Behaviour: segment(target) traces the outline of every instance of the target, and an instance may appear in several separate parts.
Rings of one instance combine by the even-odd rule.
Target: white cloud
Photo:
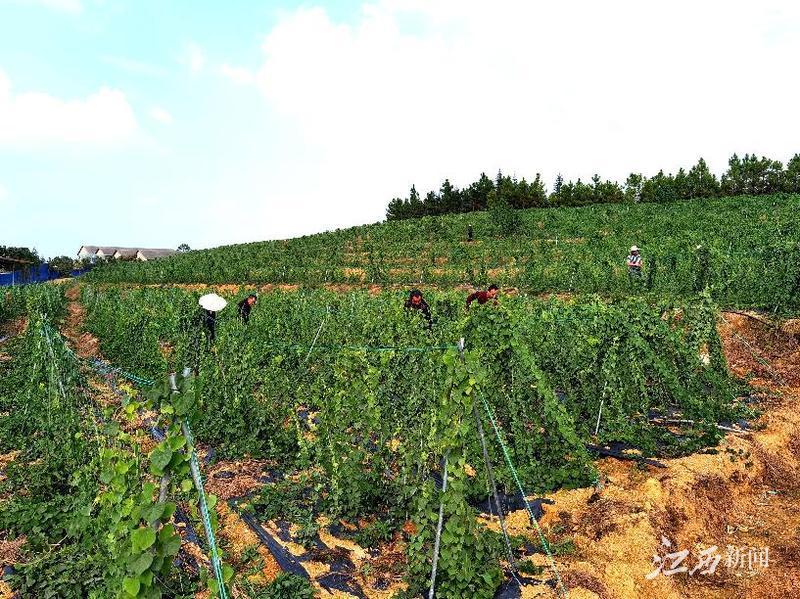
[[[180,62],[185,65],[194,73],[202,71],[205,66],[206,62],[205,54],[202,48],[197,44],[193,42],[189,42],[185,46]]]
[[[164,77],[167,73],[166,69],[159,66],[150,64],[123,56],[103,56],[102,61],[123,70],[131,73],[145,75],[153,77]]]
[[[74,13],[80,13],[84,9],[80,0],[15,0],[19,3],[29,5],[36,5],[60,11]]]
[[[256,79],[255,73],[246,68],[242,67],[233,66],[226,64],[222,64],[219,69],[219,73],[224,77],[240,85],[249,85],[254,83]]]
[[[13,93],[10,80],[0,70],[0,146],[4,145],[17,147],[51,143],[75,143],[105,144],[131,140],[138,131],[136,118],[122,91],[104,87],[83,99],[66,100],[41,92]]]
[[[172,124],[173,118],[171,114],[165,109],[159,106],[154,106],[150,112],[150,116],[157,121],[163,124]]]
[[[286,14],[263,40],[264,59],[256,80],[268,104],[300,135],[310,157],[295,167],[304,172],[302,185],[294,178],[286,194],[277,180],[264,183],[270,206],[289,200],[297,209],[274,226],[318,228],[382,217],[386,203],[395,195],[404,195],[413,181],[420,190],[438,186],[445,177],[465,186],[485,169],[491,177],[499,168],[522,177],[541,172],[549,184],[560,170],[566,178],[588,178],[594,173],[621,180],[632,170],[648,173],[691,165],[702,154],[716,170],[722,170],[730,153],[754,151],[784,160],[799,149],[800,119],[795,118],[800,79],[789,75],[800,52],[800,8],[775,0],[763,3],[677,0],[668,6],[637,1],[541,3],[503,0],[491,3],[466,0],[385,0],[364,4],[356,21],[346,24],[335,21],[321,8],[302,8]]]

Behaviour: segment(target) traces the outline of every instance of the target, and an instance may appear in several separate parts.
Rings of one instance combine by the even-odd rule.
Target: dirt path
[[[67,308],[67,316],[61,331],[71,344],[77,355],[83,358],[100,357],[99,348],[99,341],[89,333],[83,331],[83,325],[85,318],[86,312],[85,308],[80,301],[80,287],[76,285],[72,285],[66,290],[65,295],[68,301]]]

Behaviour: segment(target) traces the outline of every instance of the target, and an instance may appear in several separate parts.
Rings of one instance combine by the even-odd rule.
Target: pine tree
[[[412,185],[408,200],[408,208],[411,217],[421,217],[425,215],[425,208],[414,185]]]
[[[540,173],[537,173],[535,179],[529,186],[530,207],[544,207],[547,203],[547,192],[541,177]]]
[[[800,193],[800,154],[795,154],[787,163],[783,178],[784,180],[784,190],[793,193]]]
[[[488,200],[489,194],[494,188],[494,184],[485,173],[481,173],[479,180],[470,185],[468,189],[464,192],[462,200],[464,203],[465,211],[471,211],[486,210],[488,205]]]
[[[643,181],[643,177],[641,174],[631,173],[626,180],[625,185],[624,197],[625,201],[635,203],[641,201],[641,196]]]
[[[699,198],[716,197],[720,192],[720,185],[716,177],[710,170],[703,158],[701,157],[696,165],[691,168],[687,176],[688,197],[695,198]]]
[[[674,188],[677,199],[687,199],[690,195],[690,188],[687,175],[684,169],[680,168],[674,179]]]
[[[443,213],[449,214],[461,212],[461,192],[450,183],[446,178],[440,189],[441,206],[442,206]]]
[[[769,194],[783,189],[784,172],[782,164],[778,161],[774,161],[765,157],[759,159],[756,155],[745,154],[744,158],[740,160],[735,153],[729,161],[729,168],[722,178],[722,187],[724,195],[738,195],[743,194],[754,195]]]

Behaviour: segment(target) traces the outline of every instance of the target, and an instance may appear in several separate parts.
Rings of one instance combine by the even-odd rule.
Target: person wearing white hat
[[[201,296],[198,302],[203,311],[201,315],[203,320],[207,335],[207,341],[209,345],[216,340],[216,321],[217,313],[227,305],[227,300],[214,293]]]
[[[630,249],[630,253],[627,258],[626,264],[627,264],[629,276],[633,279],[640,279],[642,272],[642,259],[637,246],[633,245]]]

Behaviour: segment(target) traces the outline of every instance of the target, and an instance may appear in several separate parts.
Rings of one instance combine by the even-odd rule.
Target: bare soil
[[[549,496],[556,504],[548,507],[541,523],[551,543],[572,538],[576,552],[555,559],[571,597],[622,599],[645,597],[670,598],[800,598],[800,342],[792,332],[741,314],[725,313],[719,327],[730,369],[739,376],[751,378],[751,384],[762,390],[764,412],[750,433],[742,435],[729,434],[713,454],[700,454],[664,461],[668,468],[643,470],[635,464],[608,459],[597,462],[605,483],[598,495],[591,489],[560,491]],[[690,573],[698,564],[700,552],[715,546],[720,559],[713,574],[702,574],[704,567]],[[666,554],[685,550],[689,552],[683,563],[689,572],[667,573],[675,566]],[[556,596],[552,591],[539,587],[526,590],[523,596]],[[654,556],[664,559],[664,569],[650,581],[646,578],[660,563]],[[768,561],[751,563],[750,556],[763,556],[769,546]],[[743,566],[736,555],[745,557]]]

